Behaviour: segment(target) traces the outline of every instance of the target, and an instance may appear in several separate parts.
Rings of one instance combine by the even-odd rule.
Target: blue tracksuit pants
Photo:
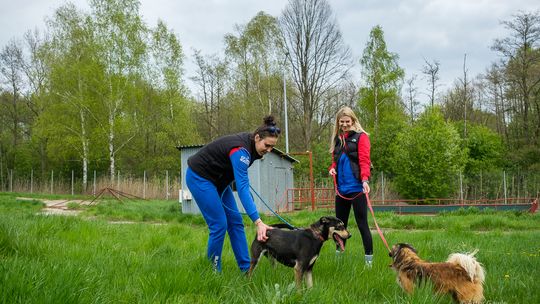
[[[247,271],[250,266],[250,259],[242,217],[238,209],[237,205],[230,187],[227,187],[222,193],[218,193],[216,186],[208,180],[198,175],[188,167],[186,175],[186,183],[202,214],[209,228],[209,234],[207,254],[208,259],[212,262],[214,269],[221,273],[221,260],[224,241],[226,232],[228,233],[233,251],[238,265],[241,271]]]

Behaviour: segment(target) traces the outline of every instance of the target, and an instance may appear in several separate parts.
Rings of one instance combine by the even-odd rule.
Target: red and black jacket
[[[337,172],[339,169],[337,164],[339,159],[343,153],[348,157],[351,165],[351,169],[354,175],[359,181],[369,181],[371,164],[370,155],[370,144],[369,137],[363,132],[350,131],[340,136],[341,136],[344,142],[344,146],[339,137],[336,138],[335,143],[334,151],[332,155],[332,164],[330,168],[334,168]]]

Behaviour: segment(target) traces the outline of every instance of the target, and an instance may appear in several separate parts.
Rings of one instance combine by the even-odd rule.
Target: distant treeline
[[[174,146],[205,143],[221,135],[255,129],[266,113],[275,115],[283,129],[287,112],[290,151],[313,151],[315,177],[326,178],[330,157],[328,151],[336,110],[345,104],[353,107],[371,138],[373,163],[378,172],[384,172],[392,181],[393,191],[404,197],[444,197],[454,194],[456,175],[471,180],[481,172],[528,172],[528,176],[537,176],[540,169],[540,13],[517,12],[512,19],[501,23],[509,34],[492,42],[492,50],[501,55],[501,60],[491,64],[482,75],[468,75],[465,55],[462,74],[446,92],[439,91],[439,72],[442,68],[437,59],[426,59],[420,77],[409,75],[399,66],[399,55],[387,49],[382,27],[374,24],[359,63],[354,61],[350,49],[345,45],[328,1],[292,0],[278,17],[261,12],[224,37],[224,54],[206,55],[195,49],[189,58],[182,46],[182,33],[176,33],[161,21],[152,26],[143,21],[137,0],[90,0],[90,11],[83,11],[68,2],[49,16],[44,31],[30,31],[1,47],[0,58],[0,185],[7,190],[10,171],[32,173],[41,180],[47,180],[51,171],[69,177],[72,170],[87,190],[92,170],[113,180],[118,170],[138,175],[180,171],[179,153]],[[300,178],[308,177],[309,163],[300,156],[295,175]],[[183,64],[187,59],[196,62],[195,75],[186,75]],[[361,79],[354,79],[349,72],[357,64],[361,69]],[[420,92],[417,86],[418,80],[427,81],[430,92]],[[429,97],[429,104],[420,104],[419,95],[426,93]],[[197,87],[190,91],[185,84],[189,76]],[[284,150],[286,137],[282,136],[278,148]]]

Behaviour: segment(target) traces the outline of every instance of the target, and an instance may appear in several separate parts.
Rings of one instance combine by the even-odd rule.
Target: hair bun
[[[268,126],[275,126],[276,124],[275,120],[274,122],[274,117],[271,115],[267,115],[269,116],[265,116],[263,120],[264,120],[264,124]]]

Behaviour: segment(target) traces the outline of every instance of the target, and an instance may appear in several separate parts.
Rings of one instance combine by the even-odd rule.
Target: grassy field
[[[391,261],[381,240],[374,231],[375,256],[373,269],[365,269],[363,265],[363,252],[359,233],[352,218],[350,229],[353,235],[344,254],[336,256],[333,244],[325,243],[313,272],[314,289],[297,293],[293,283],[293,270],[280,265],[273,267],[266,261],[262,260],[251,281],[237,270],[230,245],[226,239],[223,260],[223,274],[214,274],[205,258],[207,231],[202,217],[181,214],[178,203],[169,201],[104,201],[93,207],[70,204],[70,208],[82,210],[78,216],[47,216],[39,213],[44,204],[39,200],[46,197],[34,196],[34,201],[16,200],[17,194],[0,194],[0,303],[452,303],[448,296],[435,297],[428,286],[421,288],[412,296],[406,296],[396,284],[395,275],[388,266]],[[406,242],[414,245],[422,258],[433,261],[444,261],[450,253],[479,249],[478,260],[483,263],[487,273],[485,287],[486,303],[540,303],[540,292],[537,287],[540,276],[540,216],[535,214],[469,210],[432,216],[395,215],[388,213],[377,214],[377,219],[389,243]],[[332,211],[286,213],[286,218],[296,226],[305,226]],[[255,228],[246,221],[249,242],[254,238]],[[274,217],[265,217],[264,221],[271,223],[278,222]]]

